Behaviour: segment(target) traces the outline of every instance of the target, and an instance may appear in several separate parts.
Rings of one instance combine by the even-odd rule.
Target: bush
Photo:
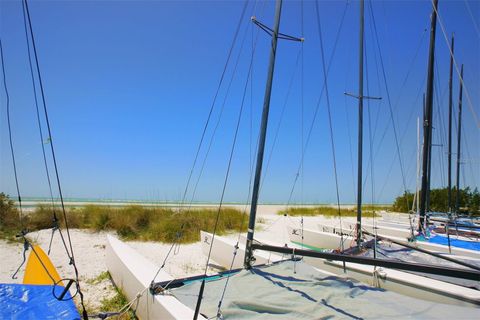
[[[468,186],[464,189],[460,189],[458,193],[459,197],[459,205],[461,213],[469,213],[472,215],[480,215],[480,193],[476,187],[472,192]],[[432,189],[430,192],[430,211],[448,212],[448,188],[441,188],[439,189]],[[396,198],[393,206],[396,211],[401,212],[408,212],[411,208],[413,202],[414,194],[410,192],[406,192],[405,194]],[[455,187],[451,190],[451,202],[452,210],[454,210],[457,196],[457,191]]]
[[[9,196],[3,193],[0,193],[0,236],[8,238],[12,237],[19,232],[21,228],[19,216],[19,213],[14,204],[14,201],[9,198]]]
[[[339,209],[335,207],[320,206],[318,207],[294,207],[283,210],[276,213],[282,215],[286,214],[290,216],[323,216],[331,218],[337,217],[340,215],[343,217],[353,217],[357,215],[356,208],[352,209],[348,209],[342,208]],[[378,216],[378,214],[373,212],[373,210],[368,210],[362,206],[362,217],[369,217]],[[369,206],[370,209],[375,206]],[[374,211],[379,211],[379,209]]]

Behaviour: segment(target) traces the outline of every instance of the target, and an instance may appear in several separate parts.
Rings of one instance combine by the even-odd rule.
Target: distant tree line
[[[469,186],[464,189],[460,189],[459,193],[459,207],[461,213],[468,213],[474,215],[480,215],[480,193],[476,187],[472,192]],[[432,189],[430,192],[430,211],[444,212],[448,212],[448,188],[441,188],[439,189]],[[393,205],[393,210],[400,212],[407,212],[411,210],[414,198],[414,193],[406,191],[406,193],[396,198]],[[452,206],[452,210],[454,210],[456,202],[457,192],[456,188],[453,188],[451,193],[452,197],[451,200]]]

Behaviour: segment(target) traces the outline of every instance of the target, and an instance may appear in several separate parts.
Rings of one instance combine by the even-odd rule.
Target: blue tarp
[[[58,300],[52,295],[52,285],[35,285],[13,284],[0,284],[0,319],[24,320],[43,319],[65,319],[72,320],[81,318],[72,300],[62,301]],[[71,298],[68,291],[65,299]]]
[[[471,250],[480,251],[480,242],[476,241],[468,241],[455,239],[454,237],[450,237],[450,245],[456,247],[467,249]],[[445,236],[434,235],[427,239],[423,236],[417,236],[417,240],[421,241],[425,241],[430,243],[434,243],[443,245],[448,246],[448,238]]]

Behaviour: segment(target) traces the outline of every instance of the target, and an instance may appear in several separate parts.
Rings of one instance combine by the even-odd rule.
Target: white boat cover
[[[228,285],[222,304],[221,313],[225,319],[341,319],[420,319],[472,319],[478,316],[480,308],[455,306],[421,300],[365,285],[354,281],[327,275],[312,267],[300,261],[286,261],[267,266],[254,268],[248,271],[244,270],[231,276]],[[218,306],[227,278],[214,278],[206,283],[203,300],[200,311],[207,318],[216,317]],[[201,281],[195,281],[175,289],[170,292],[190,308],[195,309]]]

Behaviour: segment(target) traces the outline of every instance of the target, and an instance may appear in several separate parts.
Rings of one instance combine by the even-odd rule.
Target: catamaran
[[[276,0],[273,29],[255,20],[253,21],[272,36],[272,41],[263,108],[256,165],[251,202],[247,237],[234,240],[226,239],[215,234],[201,233],[203,249],[207,256],[207,264],[213,260],[227,270],[213,276],[205,274],[199,276],[174,280],[168,279],[158,282],[152,281],[148,288],[148,294],[173,297],[193,311],[193,318],[261,318],[270,317],[290,319],[295,318],[349,317],[353,318],[420,317],[424,318],[471,317],[478,312],[480,301],[479,291],[405,272],[397,270],[404,270],[455,277],[476,281],[480,280],[480,272],[476,270],[429,265],[311,250],[302,248],[261,242],[254,237],[257,207],[262,169],[277,45],[278,39],[293,38],[279,32],[283,0]],[[378,283],[387,283],[390,290],[386,290],[380,285],[368,285],[351,279],[356,274],[372,279],[368,269],[372,269]],[[125,271],[123,275],[112,276],[127,279],[135,276]],[[338,270],[344,270],[349,278],[335,276]],[[363,36],[363,1],[361,1],[361,32]],[[135,264],[121,257],[121,264],[128,266]],[[167,302],[153,296],[150,300],[160,304]],[[333,265],[333,273],[328,270],[328,265]],[[411,289],[403,292],[397,288]],[[361,102],[363,94],[361,90],[359,96]],[[112,267],[111,273],[118,272]],[[137,290],[124,290],[131,293]],[[314,261],[319,261],[316,268]],[[353,237],[360,242],[361,238]],[[385,276],[386,269],[389,274]]]

